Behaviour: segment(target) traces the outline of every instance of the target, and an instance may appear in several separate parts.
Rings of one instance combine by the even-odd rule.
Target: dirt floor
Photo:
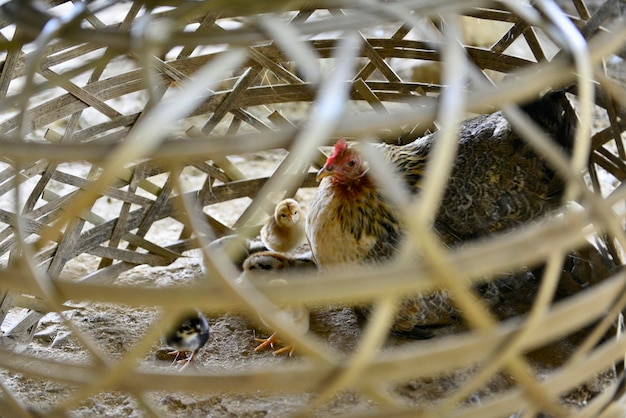
[[[287,417],[297,412],[312,398],[310,393],[268,394],[261,393],[253,394],[149,393],[145,399],[167,417]],[[255,353],[255,336],[268,336],[268,330],[258,326],[256,322],[235,313],[219,313],[207,312],[211,328],[211,340],[198,354],[194,365],[201,371],[242,370],[256,364],[282,364],[286,362],[297,364],[307,360],[298,354],[291,358],[273,356],[271,351]],[[78,303],[68,312],[78,327],[94,339],[111,359],[117,359],[134,344],[159,317],[159,311],[149,308],[133,308],[117,305]],[[80,362],[89,361],[83,349],[67,330],[56,314],[48,314],[41,319],[33,340],[23,351],[34,356]],[[349,353],[355,348],[361,333],[359,320],[351,309],[341,306],[313,310],[311,320],[311,330],[324,338],[334,351]],[[191,283],[202,277],[200,253],[192,250],[187,256],[166,267],[138,267],[120,276],[118,284],[148,284],[161,287],[179,286]],[[0,378],[15,395],[36,410],[43,411],[70,396],[76,388],[60,384],[36,380],[0,370]],[[471,370],[459,370],[454,374],[433,378],[417,379],[398,385],[395,391],[411,405],[423,405],[433,402],[461,385],[470,375]],[[147,416],[137,399],[122,393],[101,393],[75,409],[70,416],[76,417],[140,417]],[[369,400],[354,393],[344,393],[334,399],[319,410],[317,416],[332,416],[365,412],[375,405]],[[260,153],[241,157],[240,166],[251,176],[267,173],[281,160],[281,153]],[[582,405],[611,381],[611,371],[569,395],[565,402]],[[166,345],[158,344],[144,357],[144,366],[167,371],[173,367]],[[216,206],[211,213],[227,225],[232,224],[247,202],[242,200]],[[64,272],[66,278],[78,278],[90,271],[94,271],[93,260],[86,256],[80,256],[70,262]],[[479,402],[480,398],[508,387],[512,382],[504,375],[466,402]],[[616,59],[608,63],[609,70],[626,85],[626,66],[622,60]],[[160,234],[170,237],[177,224],[163,222],[150,238],[158,242]],[[305,205],[313,197],[314,190],[301,190],[296,197]],[[11,318],[19,318],[25,313],[21,310],[14,310],[2,326],[3,332],[11,325]],[[200,174],[191,170],[186,174],[191,188],[200,178]],[[391,337],[386,345],[404,344],[404,340]]]

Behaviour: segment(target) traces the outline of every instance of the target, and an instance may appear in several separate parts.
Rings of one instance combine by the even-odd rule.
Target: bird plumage
[[[276,205],[273,216],[269,218],[262,228],[260,234],[262,242],[269,250],[279,252],[288,252],[295,249],[305,241],[304,215],[300,206],[296,200],[292,199],[284,199]]]
[[[253,254],[245,260],[243,267],[243,274],[248,279],[254,282],[265,281],[270,285],[274,285],[288,283],[284,278],[272,278],[274,273],[312,269],[316,269],[316,265],[307,257],[300,258],[288,257],[276,252],[267,251]],[[276,313],[279,319],[292,323],[301,335],[305,334],[309,328],[309,312],[305,305],[300,303],[290,303],[280,307]],[[274,347],[277,342],[277,333],[273,332],[267,339],[257,339],[260,344],[255,349],[256,352],[268,346]],[[291,344],[274,351],[274,355],[288,352],[291,357],[295,347]],[[262,314],[259,318],[264,325],[268,326]]]
[[[166,333],[164,341],[167,346],[174,350],[172,353],[176,355],[174,362],[179,362],[178,357],[182,354],[188,355],[185,359],[179,360],[185,363],[181,369],[185,369],[193,360],[197,352],[209,341],[210,331],[208,320],[199,310],[192,313],[186,314],[177,322],[173,328]]]
[[[523,224],[559,206],[564,184],[540,156],[517,135],[500,111],[465,121],[460,125],[458,150],[451,172],[450,178],[434,222],[435,230],[447,245],[453,245]],[[316,196],[310,204],[306,232],[315,259],[320,267],[338,263],[380,263],[391,259],[395,256],[404,237],[404,230],[398,210],[387,198],[369,171],[369,166],[358,151],[358,147],[371,145],[352,144],[340,139],[317,176],[321,182]],[[371,144],[394,169],[394,175],[403,181],[412,194],[418,194],[428,158],[438,134],[434,132],[405,145]],[[558,143],[567,150],[572,144],[576,117],[564,93],[550,93],[537,101],[521,107]],[[405,298],[396,319],[395,330],[407,332],[416,326],[451,322],[458,313],[445,292],[436,292],[430,295],[418,295]]]

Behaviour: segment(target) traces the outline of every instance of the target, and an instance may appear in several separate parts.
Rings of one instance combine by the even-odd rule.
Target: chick
[[[307,308],[302,304],[289,304],[280,308],[278,315],[281,321],[291,321],[295,324],[299,335],[304,335],[309,329],[309,322],[310,314]],[[255,353],[269,346],[273,349],[274,345],[278,343],[277,332],[273,332],[269,337],[264,339],[260,338],[255,338],[256,341],[261,343],[255,349]],[[275,356],[287,352],[290,357],[292,356],[295,349],[295,344],[288,344],[272,352]],[[269,282],[269,285],[285,284],[288,282],[283,279],[274,279]],[[270,327],[264,320],[263,316],[259,317],[265,326]]]
[[[245,276],[250,279],[256,279],[265,277],[273,271],[283,271],[289,269],[309,269],[316,268],[315,263],[309,259],[305,258],[291,258],[275,252],[266,251],[253,254],[245,260],[243,267]],[[303,304],[295,303],[279,307],[278,315],[281,320],[292,322],[296,327],[299,334],[303,335],[309,330],[309,311]],[[256,341],[261,343],[254,350],[259,351],[269,346],[273,349],[275,344],[278,344],[277,333],[273,332],[267,339],[256,339]],[[273,354],[278,355],[284,353],[288,353],[292,357],[295,347],[292,343],[274,351]],[[288,283],[283,279],[271,279],[268,283],[272,285]],[[268,328],[269,326],[261,315],[260,319]]]
[[[164,339],[166,345],[174,350],[169,354],[176,355],[173,363],[186,363],[182,366],[181,371],[188,367],[193,360],[198,350],[204,346],[209,339],[210,333],[208,320],[199,310],[182,317],[181,321],[174,326],[166,335]],[[185,359],[178,360],[181,353],[186,355]]]
[[[289,252],[297,247],[305,241],[305,234],[304,217],[300,205],[293,199],[285,199],[278,203],[275,209],[273,217],[269,218],[262,228],[260,234],[263,244],[270,250],[278,252]]]
[[[208,251],[214,253],[223,254],[230,259],[235,267],[241,272],[243,263],[251,254],[267,250],[264,244],[258,240],[247,239],[237,234],[232,234],[230,235],[226,235],[211,242],[207,247]],[[203,262],[201,265],[202,273],[206,275],[205,266]]]

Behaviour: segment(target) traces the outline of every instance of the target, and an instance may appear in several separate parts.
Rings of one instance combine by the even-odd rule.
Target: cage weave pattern
[[[622,181],[626,175],[624,145],[626,94],[624,84],[607,72],[607,61],[624,50],[626,30],[619,2],[610,0],[590,10],[583,0],[562,2],[568,17],[551,0],[529,5],[506,1],[290,2],[160,2],[56,1],[48,3],[9,1],[0,6],[4,51],[0,81],[0,156],[0,255],[3,259],[0,317],[3,328],[0,369],[77,388],[70,397],[52,405],[46,412],[63,416],[98,392],[121,390],[135,397],[146,415],[162,413],[142,396],[153,391],[256,392],[308,391],[318,396],[302,406],[302,414],[310,413],[343,390],[355,391],[376,402],[367,416],[413,416],[507,416],[521,410],[528,417],[542,411],[553,415],[614,416],[625,408],[619,361],[626,349],[624,335],[603,339],[626,305],[625,276],[617,266],[599,283],[553,304],[549,287],[557,279],[564,254],[593,239],[619,267],[626,243]],[[540,96],[548,88],[566,88],[575,99],[579,121],[572,161],[540,147],[546,158],[568,182],[568,197],[580,204],[544,221],[461,248],[445,249],[433,234],[418,235],[425,261],[405,260],[391,266],[312,275],[284,285],[243,290],[231,284],[238,273],[218,249],[208,249],[213,238],[238,233],[251,238],[259,231],[258,215],[272,211],[272,196],[291,197],[300,188],[317,187],[314,170],[324,163],[322,148],[340,138],[406,141],[450,123],[445,117],[489,112]],[[28,346],[44,313],[65,311],[74,302],[157,307],[171,314],[192,306],[217,313],[235,310],[262,312],[277,304],[296,301],[315,306],[366,300],[379,306],[353,354],[336,354],[316,334],[296,335],[287,324],[277,326],[306,358],[297,368],[277,365],[226,372],[183,373],[154,370],[140,362],[169,324],[167,314],[116,360],[107,359],[96,339],[86,336],[62,313],[64,323],[88,353],[91,361],[71,363],[37,356],[18,348]],[[470,331],[446,337],[445,344],[418,341],[380,350],[389,325],[389,307],[399,294],[441,286],[455,295]],[[469,295],[468,282],[541,261],[547,264],[537,299],[527,316],[500,323]],[[166,266],[200,248],[207,280],[193,287],[136,286],[117,283],[119,276],[140,266]],[[449,372],[480,364],[473,376],[434,405],[409,405],[389,390],[389,384]],[[593,324],[566,362],[542,378],[532,373],[523,354]],[[586,405],[568,410],[559,397],[618,363],[614,383]],[[289,152],[269,177],[250,177],[235,156],[285,148]],[[497,396],[470,405],[463,401],[504,369],[516,383]],[[0,409],[31,417],[28,401],[1,384]],[[213,204],[250,198],[230,226],[210,214]],[[165,219],[179,226],[164,242],[155,242],[150,235]],[[91,261],[80,277],[67,278],[67,266],[82,256]],[[432,215],[437,205],[437,181],[430,181],[423,204]],[[190,168],[202,173],[203,183],[191,187],[182,180]],[[495,24],[499,35],[484,42],[473,38],[490,24]],[[591,130],[594,113],[608,120],[607,126]],[[7,328],[11,311],[25,312]],[[446,169],[433,160],[433,178]],[[418,219],[408,232],[419,234],[423,226]],[[112,205],[116,213],[104,215],[102,205]],[[473,32],[463,32],[469,22],[479,22]]]

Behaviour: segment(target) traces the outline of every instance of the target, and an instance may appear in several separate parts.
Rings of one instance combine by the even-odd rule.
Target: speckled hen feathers
[[[460,127],[458,152],[434,226],[447,244],[479,237],[526,222],[558,206],[560,201],[563,184],[550,167],[522,140],[511,130],[511,126],[501,113],[497,112],[465,121]],[[381,149],[400,171],[412,191],[417,192],[420,187],[420,181],[426,160],[423,156],[429,153],[437,134],[431,134],[403,147],[380,145]]]
[[[401,237],[400,226],[397,220],[396,209],[390,205],[368,177],[364,177],[358,186],[358,192],[349,185],[340,184],[329,187],[330,178],[324,179],[316,197],[309,207],[309,221],[307,227],[307,234],[316,260],[324,264],[359,262],[366,260],[374,260],[381,261],[389,258],[393,255]],[[378,214],[376,221],[372,221],[373,214]]]

